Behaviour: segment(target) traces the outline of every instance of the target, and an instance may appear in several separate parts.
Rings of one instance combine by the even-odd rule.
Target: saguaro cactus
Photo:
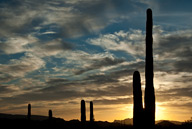
[[[49,113],[49,120],[52,120],[52,110],[49,110],[48,115]]]
[[[145,120],[146,118],[145,124],[148,126],[154,126],[155,124],[155,95],[153,83],[153,76],[154,78],[153,69],[153,44],[152,29],[153,25],[152,16],[152,11],[151,9],[147,9],[147,13],[146,30],[146,56],[145,73],[145,79],[146,83],[145,92]]]
[[[27,119],[30,120],[31,120],[31,104],[28,104],[28,112]]]
[[[140,73],[137,71],[135,71],[133,75],[133,99],[134,103],[133,108],[133,123],[134,127],[137,127],[142,125],[143,121],[143,110],[142,97],[141,84]]]
[[[86,122],[86,112],[85,101],[83,100],[81,100],[81,122],[84,123]]]
[[[90,122],[93,123],[94,121],[93,108],[93,102],[91,100],[90,105]]]

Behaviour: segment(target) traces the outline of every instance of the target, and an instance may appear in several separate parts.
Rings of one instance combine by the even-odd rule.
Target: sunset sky
[[[133,105],[132,75],[135,70],[139,70],[141,75],[143,94],[144,96],[145,78],[145,39],[146,9],[150,7],[153,11],[153,25],[154,83],[156,98],[156,120],[162,119],[184,121],[192,118],[192,12],[192,0],[0,0],[0,113],[21,114],[27,114],[27,104],[31,102],[32,108],[32,114],[39,115],[48,115],[48,110],[52,108],[53,116],[62,118],[66,120],[76,119],[80,119],[80,102],[83,98],[86,102],[87,120],[89,120],[89,102],[93,100],[94,106],[94,114],[95,120],[110,121],[117,119],[133,118]]]

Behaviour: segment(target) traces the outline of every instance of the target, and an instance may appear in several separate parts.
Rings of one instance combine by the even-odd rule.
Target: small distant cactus
[[[90,122],[93,123],[94,121],[93,108],[93,102],[91,100],[90,105]]]
[[[49,113],[49,120],[52,120],[52,110],[49,110],[48,115]]]
[[[30,120],[31,120],[31,104],[28,104],[28,112],[27,119]]]
[[[84,123],[86,122],[86,112],[85,101],[83,100],[81,100],[81,122]]]

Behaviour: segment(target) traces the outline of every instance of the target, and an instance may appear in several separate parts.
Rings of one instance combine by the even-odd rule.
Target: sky
[[[133,90],[132,88],[133,72],[137,70],[140,72],[141,76],[143,95],[144,97],[145,79],[145,39],[146,9],[151,8],[153,12],[153,41],[154,73],[154,83],[156,98],[156,120],[173,120],[184,121],[190,119],[192,107],[192,24],[192,0],[79,0],[0,0],[0,113],[21,114],[27,114],[27,106],[30,102],[32,106],[32,114],[39,115],[48,115],[48,110],[52,108],[53,116],[62,118],[66,120],[76,119],[80,119],[80,102],[83,98],[86,102],[87,120],[89,120],[89,102],[93,100],[94,106],[94,117],[97,122],[99,120],[106,121],[120,120],[133,117]]]

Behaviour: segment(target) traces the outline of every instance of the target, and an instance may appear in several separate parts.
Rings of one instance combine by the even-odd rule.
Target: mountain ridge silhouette
[[[160,125],[165,124],[165,122],[169,124],[169,123],[172,124],[177,125],[181,125],[183,122],[184,124],[184,122],[172,120],[156,120],[155,123],[156,125]],[[112,122],[116,123],[129,125],[133,125],[133,118],[127,118],[123,120],[115,120]]]

